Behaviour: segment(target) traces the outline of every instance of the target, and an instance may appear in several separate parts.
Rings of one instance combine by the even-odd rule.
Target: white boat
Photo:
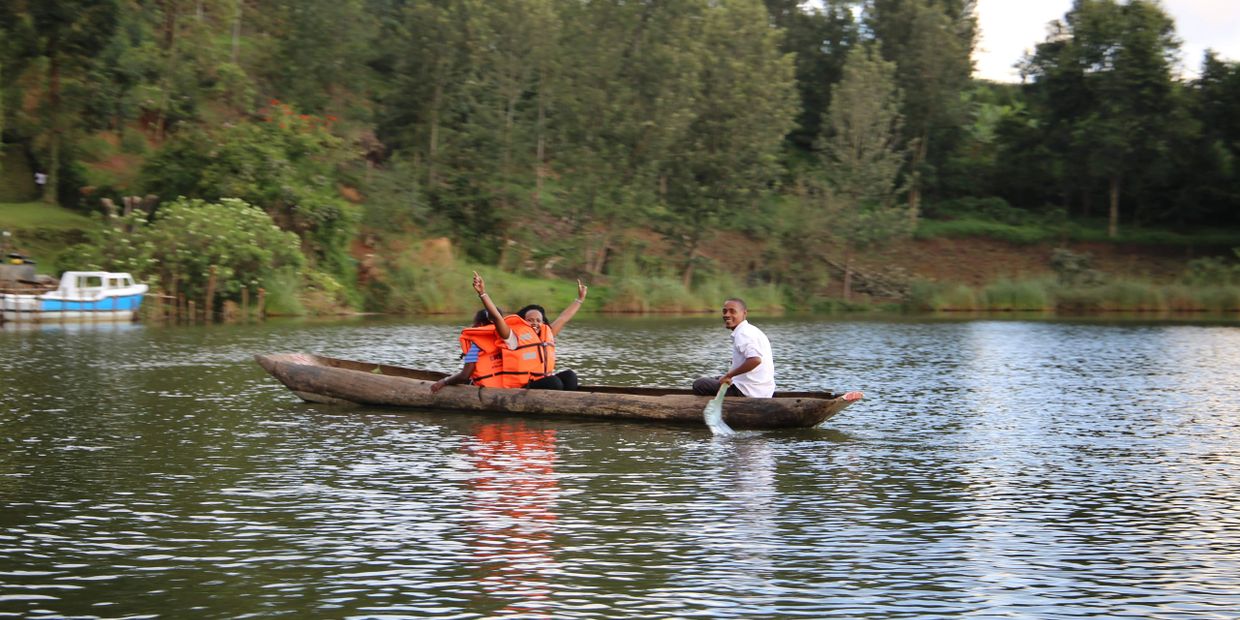
[[[126,321],[133,320],[149,287],[144,284],[136,283],[130,273],[93,271],[69,271],[63,273],[56,289],[40,293],[22,293],[0,292],[0,315],[3,321],[24,322],[90,321]]]

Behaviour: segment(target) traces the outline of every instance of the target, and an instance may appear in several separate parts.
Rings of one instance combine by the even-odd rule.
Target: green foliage
[[[1240,285],[1240,260],[1230,259],[1219,257],[1205,257],[1190,261],[1182,280],[1187,284],[1195,286]],[[1235,259],[1240,259],[1240,248],[1234,248]]]
[[[958,219],[946,221],[920,220],[914,234],[914,238],[925,239],[943,237],[983,237],[997,239],[1019,244],[1032,244],[1054,239],[1054,233],[1036,225],[1024,226],[1016,226],[978,219]]]
[[[695,96],[690,100],[692,120],[670,148],[671,154],[660,173],[667,191],[662,191],[662,229],[669,238],[680,242],[685,249],[681,283],[691,283],[697,247],[717,225],[703,225],[748,210],[765,194],[778,172],[778,152],[785,136],[792,127],[795,113],[794,67],[792,56],[778,53],[779,35],[764,22],[765,11],[759,0],[727,0],[708,10],[701,37],[702,55],[715,60],[700,65]]]
[[[844,68],[844,78],[833,92],[833,106],[828,114],[828,132],[822,138],[823,168],[827,185],[808,194],[816,213],[812,225],[851,251],[909,234],[917,213],[898,197],[903,190],[899,177],[907,153],[898,145],[901,122],[899,113],[900,97],[894,82],[895,64],[883,61],[870,47],[859,46],[851,52]]]
[[[865,23],[876,39],[884,58],[896,65],[895,81],[903,92],[901,111],[904,118],[904,145],[911,151],[910,206],[915,211],[920,208],[920,196],[923,185],[932,187],[935,173],[951,155],[950,147],[960,133],[967,117],[966,99],[961,95],[969,89],[972,67],[971,56],[978,31],[972,1],[948,0],[932,2],[896,0],[870,0],[865,3]]]
[[[964,219],[968,218],[1017,226],[1039,222],[1039,218],[1028,210],[1013,208],[1005,199],[998,197],[965,197],[927,204],[923,212],[927,218],[940,219]]]
[[[1103,281],[1102,274],[1092,267],[1092,257],[1087,253],[1078,253],[1065,248],[1056,248],[1052,253],[1050,264],[1057,277],[1059,284],[1069,287],[1084,286],[1093,286],[1099,284]]]
[[[4,143],[3,195],[14,201],[30,199],[32,170],[9,172],[29,162],[53,174],[52,191],[65,204],[113,195],[112,188],[215,201],[235,197],[257,206],[297,237],[311,268],[286,277],[290,312],[314,312],[331,303],[356,303],[354,262],[348,251],[363,217],[368,234],[447,234],[470,258],[524,273],[610,275],[617,304],[668,307],[717,306],[713,297],[738,286],[701,254],[705,243],[721,230],[742,231],[767,249],[739,279],[825,291],[827,260],[907,233],[918,214],[918,189],[927,193],[917,237],[979,235],[1022,243],[1109,239],[1101,216],[1112,188],[1120,195],[1127,224],[1114,241],[1187,246],[1236,245],[1240,220],[1240,65],[1207,53],[1199,80],[1182,81],[1167,71],[1175,46],[1173,25],[1156,2],[1118,0],[1078,2],[1028,60],[1026,85],[969,84],[969,57],[976,31],[972,0],[909,1],[671,0],[660,2],[562,2],[558,0],[306,1],[244,2],[139,2],[50,0],[0,4],[0,128]],[[392,264],[393,279],[368,291],[367,307],[420,311],[472,303],[428,266]],[[996,290],[934,293],[969,305],[1008,304],[1037,297],[1010,282]],[[1188,293],[1165,291],[1168,307],[1205,285],[1227,287],[1221,268],[1202,263],[1187,278]],[[671,241],[660,255],[638,246],[633,229],[653,229]],[[870,122],[868,159],[843,162],[864,123]],[[149,157],[139,187],[117,162]],[[879,50],[885,60],[858,72],[864,49]],[[632,252],[636,269],[625,271],[615,257]],[[106,238],[106,251],[142,255]],[[119,150],[101,135],[120,135]]]
[[[64,267],[83,268],[83,263],[105,269],[130,272],[140,279],[157,278],[164,291],[175,291],[197,300],[205,294],[212,266],[216,271],[216,291],[225,297],[238,299],[242,288],[266,287],[278,273],[296,273],[304,267],[304,261],[295,235],[279,229],[263,210],[236,199],[224,199],[216,203],[183,198],[162,206],[152,221],[147,221],[142,211],[135,211],[128,216],[107,219],[91,233],[90,243],[74,248],[61,262],[74,261]]]
[[[149,150],[149,146],[144,134],[131,128],[123,131],[120,142],[121,151],[128,154],[145,155]]]
[[[365,187],[367,196],[361,221],[362,225],[375,230],[405,230],[415,227],[429,227],[434,220],[432,211],[417,179],[418,167],[405,157],[394,157],[386,168],[374,172]],[[435,231],[444,233],[448,231]]]
[[[1106,188],[1109,205],[1109,236],[1117,235],[1121,192],[1126,182],[1129,188],[1146,186],[1163,176],[1165,160],[1187,125],[1179,123],[1171,63],[1179,44],[1174,32],[1174,22],[1157,3],[1137,1],[1122,4],[1116,0],[1077,2],[1061,22],[1054,22],[1055,35],[1038,46],[1025,69],[1033,79],[1032,98],[1049,131],[1069,163],[1057,172],[1067,186]]]
[[[336,185],[339,166],[349,153],[330,130],[334,118],[299,114],[289,106],[273,100],[258,122],[241,122],[212,131],[188,131],[179,133],[144,166],[143,181],[147,190],[158,195],[182,195],[214,201],[230,197],[263,207],[280,227],[297,233],[313,262],[344,281],[355,281],[354,266],[347,252],[361,215],[358,209],[340,198]]]

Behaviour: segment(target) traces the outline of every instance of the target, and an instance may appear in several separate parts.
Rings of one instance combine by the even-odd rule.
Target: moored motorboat
[[[484,388],[467,385],[450,385],[433,394],[430,389],[432,383],[448,375],[438,372],[334,358],[305,353],[257,354],[256,361],[303,400],[321,403],[349,403],[378,406],[501,413],[511,415],[574,416],[703,424],[703,410],[711,398],[694,394],[689,390],[603,386],[583,386],[577,391]],[[723,419],[731,428],[748,429],[804,428],[817,426],[855,401],[829,392],[777,392],[773,398],[728,397],[724,399]]]
[[[19,322],[90,321],[132,321],[148,289],[148,285],[136,283],[130,273],[95,271],[69,271],[62,274],[58,285],[54,290],[30,293],[8,290],[0,292],[0,320]]]

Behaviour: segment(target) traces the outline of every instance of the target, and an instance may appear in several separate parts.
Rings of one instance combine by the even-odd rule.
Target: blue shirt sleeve
[[[480,349],[477,344],[471,344],[470,349],[466,353],[462,359],[462,363],[476,363],[479,359]]]

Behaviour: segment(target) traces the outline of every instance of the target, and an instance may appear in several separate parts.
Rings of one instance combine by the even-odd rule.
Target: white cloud
[[[1048,22],[1062,18],[1072,5],[1072,0],[978,0],[978,13],[980,36],[974,56],[977,77],[999,81],[1017,81],[1019,77],[1014,65],[1038,43],[1046,39]],[[1240,3],[1236,0],[1163,0],[1162,7],[1175,20],[1177,36],[1181,39],[1181,71],[1186,75],[1195,75],[1199,70],[1205,49],[1212,48],[1222,57],[1229,60],[1240,60]]]

